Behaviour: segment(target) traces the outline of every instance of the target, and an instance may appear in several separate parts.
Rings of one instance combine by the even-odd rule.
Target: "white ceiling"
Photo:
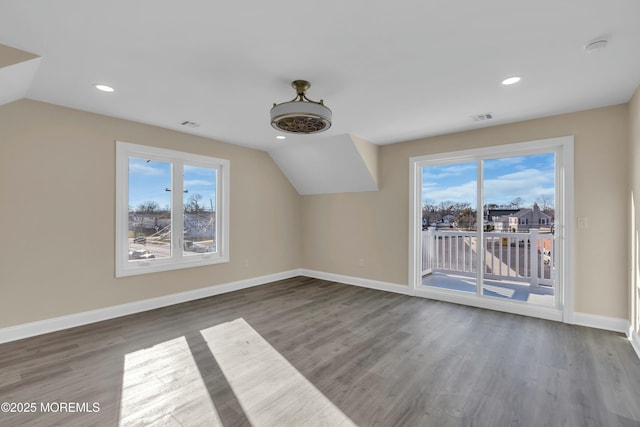
[[[79,0],[5,0],[0,3],[0,42],[43,57],[26,94],[28,98],[169,128],[268,151],[280,146],[353,134],[375,144],[386,144],[420,137],[627,102],[640,81],[640,0],[541,0],[526,2],[507,0],[393,0],[326,0],[319,2],[285,0],[216,2],[208,0],[114,0],[107,2]],[[313,84],[307,95],[314,100],[322,99],[333,111],[333,127],[323,134],[311,136],[289,136],[285,142],[277,142],[267,114],[273,103],[291,100],[295,94],[289,83],[295,79],[307,79]],[[609,39],[608,49],[588,56],[583,49],[588,42],[601,38]],[[503,77],[520,74],[522,82],[509,87],[499,84]],[[91,85],[104,82],[117,90],[110,94],[98,92]],[[491,112],[494,120],[475,123],[469,116]],[[183,128],[178,123],[187,120],[201,124],[198,128]]]

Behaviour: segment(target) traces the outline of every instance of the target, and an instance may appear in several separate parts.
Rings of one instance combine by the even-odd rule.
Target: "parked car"
[[[138,237],[134,237],[133,242],[135,243],[142,244],[146,244],[147,240],[146,237],[140,236],[136,236]]]
[[[148,250],[144,249],[140,249],[134,250],[130,249],[129,252],[129,260],[138,260],[143,259],[141,260],[155,258],[155,255],[149,252]]]
[[[211,252],[212,248],[208,246],[205,246],[196,242],[189,241],[185,241],[184,244],[184,250],[198,253],[202,253]]]

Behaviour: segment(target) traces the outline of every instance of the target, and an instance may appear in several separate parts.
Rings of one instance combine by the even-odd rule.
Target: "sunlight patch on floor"
[[[344,414],[244,320],[243,318],[202,330],[202,334],[249,421],[255,427],[312,426],[355,427],[354,423]]]
[[[166,426],[173,427],[204,425],[213,427],[224,426],[212,402],[185,337],[180,337],[125,355],[124,361],[119,426]]]
[[[508,298],[512,298],[515,293],[515,290],[501,287],[484,284],[483,286],[483,290],[493,292],[500,295]]]

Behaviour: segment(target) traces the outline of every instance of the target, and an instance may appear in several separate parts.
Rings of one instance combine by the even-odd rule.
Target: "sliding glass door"
[[[421,190],[423,263],[422,268],[422,284],[430,287],[477,293],[477,252],[476,248],[478,240],[477,232],[478,222],[476,206],[478,197],[477,186],[478,162],[462,162],[458,163],[425,166],[421,168],[422,183]]]
[[[483,228],[484,232],[483,245],[485,262],[483,278],[482,295],[549,306],[555,303],[554,229],[555,221],[555,152],[537,154],[482,160],[483,174]]]
[[[562,282],[564,242],[562,236],[567,230],[565,218],[567,172],[564,139],[554,140],[550,143],[527,143],[447,154],[412,158],[412,182],[414,190],[412,236],[415,258],[410,267],[416,293],[456,301],[456,296],[464,303],[471,298],[499,303],[520,304],[558,310],[563,304]]]

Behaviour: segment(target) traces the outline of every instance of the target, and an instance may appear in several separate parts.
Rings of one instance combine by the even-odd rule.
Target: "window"
[[[163,271],[225,262],[229,261],[228,243],[229,239],[228,223],[229,201],[229,160],[146,146],[117,141],[116,148],[116,277]]]

